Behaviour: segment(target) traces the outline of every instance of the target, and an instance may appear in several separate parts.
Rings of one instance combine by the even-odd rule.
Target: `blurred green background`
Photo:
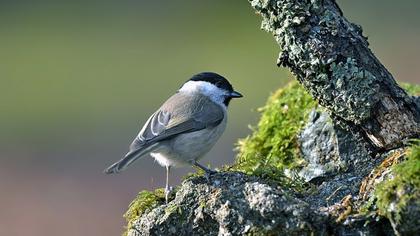
[[[275,63],[279,50],[270,34],[259,30],[260,20],[245,0],[206,0],[151,1],[140,0],[136,1],[0,1],[0,200],[0,235],[119,235],[124,225],[122,217],[130,201],[139,190],[163,187],[165,171],[150,158],[143,159],[120,175],[104,176],[102,170],[125,153],[129,144],[149,115],[190,76],[200,71],[214,71],[226,76],[245,97],[231,102],[228,128],[221,140],[203,162],[214,167],[233,162],[235,141],[249,133],[248,124],[255,124],[259,115],[254,110],[263,104],[270,93],[293,78],[285,69],[277,68]],[[397,2],[389,0],[350,1],[338,0],[345,15],[354,22],[362,25],[374,52],[398,80],[419,84],[420,38],[420,1],[410,0]],[[183,175],[193,169],[186,168],[175,170],[171,179],[172,185],[179,184]]]

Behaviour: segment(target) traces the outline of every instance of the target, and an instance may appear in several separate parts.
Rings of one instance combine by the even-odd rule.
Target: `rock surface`
[[[337,136],[333,125],[329,115],[325,112],[317,112],[314,108],[309,115],[309,121],[298,137],[299,145],[302,155],[307,163],[300,171],[298,175],[308,182],[317,178],[325,177],[337,172],[343,164],[340,159],[337,142]]]
[[[312,210],[309,204],[297,198],[294,194],[279,187],[254,177],[247,176],[241,173],[218,173],[211,176],[209,180],[203,177],[197,177],[184,181],[174,200],[166,205],[162,205],[145,214],[133,224],[133,228],[128,231],[128,236],[149,235],[242,235],[246,234],[255,235],[308,235],[312,232],[323,234],[327,232],[327,225],[319,224],[327,219],[326,215]]]
[[[302,157],[306,162],[299,172],[298,175],[306,181],[317,185],[317,191],[307,197],[312,199],[315,205],[320,206],[326,206],[332,203],[336,203],[349,194],[354,196],[358,195],[359,188],[364,176],[365,176],[380,162],[380,158],[376,159],[370,156],[370,150],[359,141],[356,135],[334,124],[328,113],[324,112],[320,112],[313,109],[310,115],[308,122],[298,136],[299,145]]]
[[[147,212],[134,222],[128,232],[127,236],[154,235],[393,235],[391,227],[385,222],[372,222],[367,224],[364,220],[350,221],[344,224],[337,224],[335,218],[330,214],[329,209],[317,207],[312,204],[315,200],[308,202],[302,200],[306,196],[291,192],[281,187],[255,177],[251,177],[241,173],[228,172],[214,174],[208,180],[204,177],[195,177],[184,181],[181,187],[177,192],[174,200],[165,205],[161,205]]]
[[[300,170],[299,175],[308,182],[318,178],[324,178],[336,175],[337,173],[358,167],[362,167],[373,161],[369,156],[369,149],[361,144],[364,143],[359,141],[355,135],[337,125],[335,125],[327,112],[319,112],[313,109],[305,126],[298,136],[298,140],[301,153],[307,164]]]

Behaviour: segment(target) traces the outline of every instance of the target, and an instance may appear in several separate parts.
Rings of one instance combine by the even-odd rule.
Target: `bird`
[[[203,170],[207,177],[216,172],[208,168],[198,162],[205,154],[209,152],[223,133],[226,127],[227,121],[227,109],[230,103],[233,98],[242,98],[242,94],[234,90],[232,85],[225,77],[213,72],[203,72],[193,76],[183,84],[177,92],[163,103],[161,107],[150,116],[138,134],[131,143],[128,153],[120,160],[116,162],[103,171],[107,174],[112,174],[121,172],[137,160],[149,154],[162,166],[166,168],[165,200],[168,204],[168,198],[172,188],[169,185],[169,178],[171,167],[193,166]]]

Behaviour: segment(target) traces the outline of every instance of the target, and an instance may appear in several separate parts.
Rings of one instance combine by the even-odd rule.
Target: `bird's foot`
[[[198,168],[204,171],[205,173],[204,177],[205,177],[207,181],[210,181],[211,174],[212,175],[217,173],[217,171],[213,170],[202,165],[195,161],[193,161],[193,165]]]
[[[212,175],[217,173],[217,171],[211,170],[207,172],[205,172],[204,177],[206,178],[207,182],[211,182],[210,181],[211,174]]]

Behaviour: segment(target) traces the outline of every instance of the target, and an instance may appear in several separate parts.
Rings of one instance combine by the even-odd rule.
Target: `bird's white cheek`
[[[214,102],[218,104],[224,105],[223,103],[225,99],[226,95],[225,91],[212,84],[208,82],[200,81],[190,81],[186,83],[185,83],[179,91],[181,92],[190,93],[199,93],[208,97]]]

